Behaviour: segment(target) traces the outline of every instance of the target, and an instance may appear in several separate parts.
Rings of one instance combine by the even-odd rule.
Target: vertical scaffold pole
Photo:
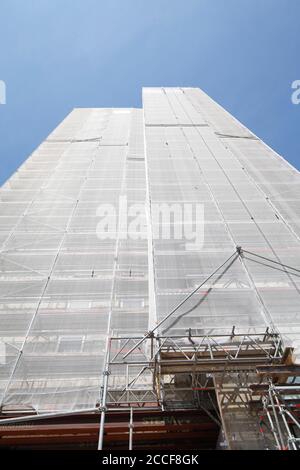
[[[129,450],[133,450],[133,409],[131,406],[130,411],[130,415],[129,432]]]
[[[108,379],[110,374],[109,370],[105,370],[103,374],[103,387],[101,405],[101,409],[100,407],[101,413],[100,426],[99,433],[98,450],[102,450],[103,448],[104,435],[104,431],[106,412],[106,400],[108,385]]]
[[[103,374],[103,380],[101,400],[100,409],[101,413],[99,433],[98,446],[98,450],[102,450],[103,448],[104,434],[104,430],[106,414],[107,390],[108,392],[108,383],[110,372],[109,366],[110,364],[110,357],[111,339],[108,337],[106,346],[105,363],[105,368]]]

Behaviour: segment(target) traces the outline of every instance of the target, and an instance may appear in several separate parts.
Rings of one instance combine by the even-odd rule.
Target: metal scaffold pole
[[[185,303],[196,293],[215,275],[233,258],[237,259],[240,254],[236,251],[219,266],[199,285],[187,296],[165,317],[150,331],[131,349],[125,354],[123,358],[125,359],[136,349],[148,338],[152,338],[154,334],[162,325],[164,323]]]
[[[110,373],[109,365],[110,355],[111,341],[108,337],[106,345],[106,358],[105,369],[103,373],[103,381],[101,398],[100,409],[101,414],[100,421],[99,433],[98,444],[98,450],[102,450],[104,441],[104,431],[106,415],[107,391],[108,393],[108,384]]]
[[[263,408],[269,422],[271,430],[279,450],[300,450],[300,439],[299,435],[300,431],[300,421],[297,414],[295,414],[296,408],[293,409],[293,402],[299,401],[300,387],[286,384],[284,385],[276,385],[270,380],[265,396],[263,398]],[[289,399],[284,399],[285,395],[289,397]]]
[[[130,415],[129,432],[129,450],[133,450],[133,409],[131,406],[130,411]]]
[[[108,385],[108,381],[110,372],[106,370],[103,375],[104,379],[103,380],[103,386],[102,399],[100,411],[101,411],[100,426],[99,431],[98,450],[102,450],[103,448],[104,436],[104,430],[106,414],[106,401]]]

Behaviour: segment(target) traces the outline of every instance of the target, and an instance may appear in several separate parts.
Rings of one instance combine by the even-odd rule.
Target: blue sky
[[[291,85],[294,80],[300,80],[300,0],[0,0],[0,80],[5,80],[7,87],[7,104],[0,107],[0,185],[4,182],[39,144],[74,107],[88,107],[141,106],[141,86],[193,86],[202,88],[295,166],[300,169],[300,141],[299,137],[300,107],[291,103]]]

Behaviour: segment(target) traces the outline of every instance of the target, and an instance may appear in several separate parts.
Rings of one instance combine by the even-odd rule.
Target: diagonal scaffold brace
[[[200,284],[189,294],[165,317],[151,330],[145,334],[143,338],[134,345],[122,358],[125,359],[134,351],[142,345],[144,341],[154,336],[155,331],[156,331],[184,304],[195,294],[215,275],[225,266],[232,260],[234,261],[239,258],[242,254],[242,247],[237,247],[235,252],[228,258],[219,266]]]

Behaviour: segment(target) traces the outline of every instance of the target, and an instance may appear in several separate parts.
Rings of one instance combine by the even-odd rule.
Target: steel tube
[[[101,414],[98,444],[98,450],[102,450],[103,448],[104,435],[104,431],[106,412],[106,404],[107,394],[108,382],[109,372],[107,369],[104,373],[103,393],[102,393]]]
[[[132,450],[133,448],[133,409],[131,406],[130,411],[130,416],[129,433],[129,450]]]
[[[83,414],[88,413],[99,413],[99,409],[97,408],[89,408],[84,410],[69,412],[47,413],[38,415],[20,416],[22,417],[0,419],[0,426],[4,425],[15,424],[30,421],[34,421],[46,419],[51,418],[67,417],[68,416]]]
[[[237,260],[239,255],[235,252],[230,256],[230,257],[215,270],[198,286],[182,301],[164,318],[150,331],[128,352],[125,354],[124,359],[129,355],[143,343],[146,339],[151,337],[156,330],[168,319],[188,300],[209,280],[224,266],[235,256]]]

